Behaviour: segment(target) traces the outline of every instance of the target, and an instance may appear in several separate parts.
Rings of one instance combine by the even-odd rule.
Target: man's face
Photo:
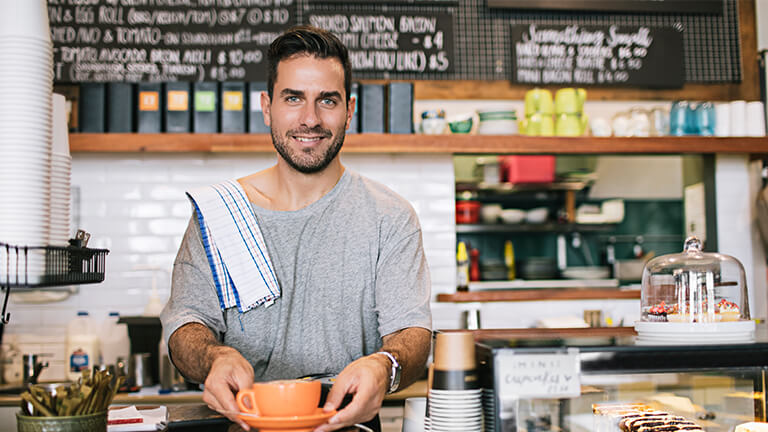
[[[346,103],[343,67],[337,59],[322,59],[312,56],[301,54],[281,61],[277,68],[277,78],[274,84],[273,97],[271,102],[266,92],[262,93],[261,100],[262,108],[265,114],[265,122],[270,126],[273,143],[280,156],[293,168],[303,173],[314,173],[322,171],[334,160],[341,148],[354,108],[354,100],[350,101],[349,110]]]

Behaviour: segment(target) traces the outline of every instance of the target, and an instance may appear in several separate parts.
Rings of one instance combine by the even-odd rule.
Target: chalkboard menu
[[[154,82],[217,80],[262,81],[266,79],[266,48],[282,31],[296,24],[297,7],[295,0],[48,0],[48,8],[54,50],[55,80],[59,82]]]
[[[386,73],[453,73],[454,60],[453,41],[453,15],[449,12],[419,13],[398,12],[350,13],[346,14],[313,12],[306,19],[308,24],[328,30],[338,36],[348,49],[353,71],[364,71]]]
[[[513,82],[522,84],[545,85],[613,85],[658,88],[682,88],[685,75],[682,34],[674,29],[643,26],[623,26],[539,25],[531,23],[526,25],[513,24],[511,30],[512,67],[511,72]]]

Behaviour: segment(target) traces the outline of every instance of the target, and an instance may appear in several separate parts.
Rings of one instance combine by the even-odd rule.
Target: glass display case
[[[747,344],[659,346],[636,345],[632,337],[621,340],[596,340],[581,338],[577,340],[484,340],[477,343],[477,360],[483,392],[484,432],[537,432],[550,431],[579,432],[688,431],[731,432],[741,423],[766,421],[765,385],[768,368],[768,341],[764,329],[760,329],[757,342]]]

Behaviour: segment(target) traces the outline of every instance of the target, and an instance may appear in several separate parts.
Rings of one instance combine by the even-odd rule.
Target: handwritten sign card
[[[503,350],[498,353],[496,374],[498,394],[501,399],[510,398],[557,398],[576,397],[580,395],[580,364],[578,350],[569,348],[568,352],[554,353],[519,354],[511,350]]]

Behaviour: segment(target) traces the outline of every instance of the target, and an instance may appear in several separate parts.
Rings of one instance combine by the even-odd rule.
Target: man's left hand
[[[352,401],[325,424],[318,427],[314,432],[326,432],[333,431],[371,420],[377,414],[381,407],[383,399],[389,386],[389,378],[391,367],[388,358],[382,355],[375,354],[360,358],[344,368],[337,378],[328,394],[324,408],[325,412],[337,409],[346,395],[350,393],[353,397]]]

